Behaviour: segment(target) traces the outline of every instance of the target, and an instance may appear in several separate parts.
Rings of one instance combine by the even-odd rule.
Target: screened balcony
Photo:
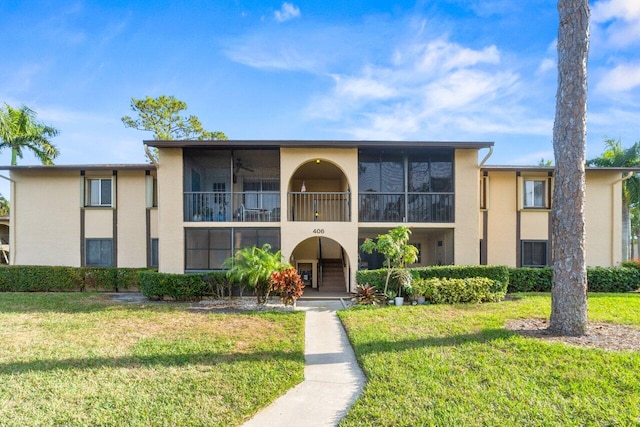
[[[185,222],[277,222],[281,220],[280,209],[279,150],[261,149],[231,150],[227,149],[184,149],[184,186],[183,213]]]
[[[280,212],[280,191],[250,191],[241,193],[219,192],[184,192],[184,217],[186,222],[218,222],[223,221],[246,222],[277,222],[281,221]]]
[[[453,193],[441,194],[411,193],[407,194],[380,193],[376,194],[359,194],[359,222],[424,222],[447,223],[454,222]]]
[[[423,149],[396,150],[390,149],[359,149],[358,175],[359,183],[358,205],[359,213],[358,218],[359,222],[410,222],[433,223],[454,223],[454,203],[455,199],[453,174],[454,168],[452,149],[432,149]]]

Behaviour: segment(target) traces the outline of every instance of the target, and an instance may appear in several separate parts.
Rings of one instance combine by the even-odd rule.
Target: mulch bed
[[[588,334],[578,337],[568,337],[555,335],[548,330],[549,324],[548,319],[543,319],[533,318],[531,319],[514,319],[507,321],[505,328],[524,336],[551,342],[562,342],[569,345],[593,348],[598,348],[613,351],[640,351],[640,330],[627,326],[605,323],[589,323]]]

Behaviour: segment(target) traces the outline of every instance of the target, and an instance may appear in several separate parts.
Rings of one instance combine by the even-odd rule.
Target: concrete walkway
[[[276,426],[280,427],[295,426],[336,426],[361,392],[365,382],[365,377],[358,364],[345,332],[335,312],[343,307],[339,299],[330,301],[298,301],[298,310],[307,310],[305,324],[305,360],[304,381],[286,393],[243,425],[253,427]]]

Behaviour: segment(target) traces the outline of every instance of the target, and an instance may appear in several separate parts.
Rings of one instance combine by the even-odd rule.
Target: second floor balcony
[[[449,223],[454,222],[454,193],[360,193],[359,198],[359,222],[408,222]]]
[[[265,192],[249,191],[240,193],[222,192],[184,192],[184,222],[222,222],[226,221],[243,222],[277,222],[281,221],[280,212],[280,192],[274,191]]]
[[[350,208],[350,192],[288,192],[288,221],[313,221],[336,222],[347,222],[351,221]]]

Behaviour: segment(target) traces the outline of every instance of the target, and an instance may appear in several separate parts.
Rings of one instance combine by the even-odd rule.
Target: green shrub
[[[233,292],[233,281],[227,275],[226,271],[215,271],[204,274],[202,278],[207,285],[205,294],[210,295],[216,299],[223,298],[226,296],[231,297]]]
[[[84,290],[83,275],[79,268],[54,266],[4,266],[0,268],[0,291],[7,292],[67,292],[80,291]]]
[[[383,292],[386,278],[387,270],[385,269],[378,269],[374,270],[356,270],[356,280],[357,284],[362,285],[368,284],[380,292]]]
[[[628,292],[640,288],[640,270],[635,268],[617,267],[592,267],[587,269],[588,292]],[[509,269],[509,283],[508,292],[550,292],[552,287],[552,267],[545,267],[543,268],[513,268]]]
[[[161,273],[153,271],[143,271],[139,273],[139,285],[144,296],[151,300],[161,300],[170,299],[178,301],[189,301],[201,299],[205,294],[207,290],[207,284],[203,279],[203,275],[191,274],[175,274]]]
[[[534,268],[524,268],[509,268],[509,282],[508,291],[509,293],[522,292],[550,292],[552,281],[552,267]]]
[[[410,269],[412,275],[414,279],[414,286],[416,279],[439,278],[454,278],[461,279],[477,277],[483,277],[494,280],[499,283],[498,288],[506,287],[509,282],[509,269],[505,266],[431,266],[429,267],[419,267]],[[356,281],[359,285],[368,283],[379,291],[383,291],[386,277],[386,269],[379,269],[377,270],[358,270],[356,273]]]
[[[630,268],[634,268],[640,270],[640,260],[639,258],[635,258],[624,262],[622,262],[621,266],[623,267]]]
[[[502,300],[506,293],[506,283],[499,282],[485,277],[472,277],[463,279],[453,278],[429,278],[417,280],[417,287],[423,290],[424,296],[433,303],[440,304],[475,303],[490,302],[496,302]]]
[[[587,269],[588,285],[589,292],[628,292],[636,290],[640,287],[640,270],[633,268],[619,267],[615,268],[596,267]]]

